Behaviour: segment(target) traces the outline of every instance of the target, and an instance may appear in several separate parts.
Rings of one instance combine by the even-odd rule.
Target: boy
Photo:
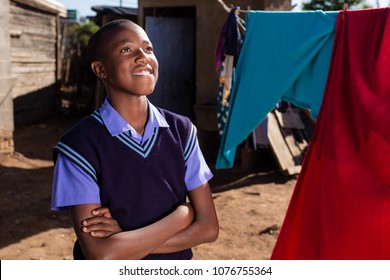
[[[146,97],[153,92],[158,76],[158,63],[148,36],[142,28],[129,20],[116,20],[105,25],[91,37],[88,48],[91,59],[91,69],[105,86],[108,96],[101,108],[82,120],[63,136],[54,151],[55,167],[53,190],[52,209],[70,209],[77,239],[74,252],[74,258],[101,259],[192,259],[191,247],[216,240],[219,228],[216,214],[208,182],[212,175],[203,157],[198,144],[195,126],[186,118],[153,106]],[[185,204],[187,195],[191,204]]]

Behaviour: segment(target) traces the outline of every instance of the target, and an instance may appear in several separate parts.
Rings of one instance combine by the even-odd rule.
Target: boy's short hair
[[[104,49],[104,42],[108,33],[114,28],[123,23],[127,23],[136,24],[132,21],[127,19],[118,19],[107,23],[104,25],[90,37],[87,47],[87,51],[89,60],[89,62],[92,62],[98,60],[102,58],[102,52]]]

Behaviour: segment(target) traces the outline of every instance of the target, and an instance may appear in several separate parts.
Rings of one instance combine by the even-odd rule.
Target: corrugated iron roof
[[[100,6],[92,6],[91,9],[96,12],[99,13],[113,13],[118,15],[127,16],[131,15],[133,16],[137,16],[138,14],[138,9],[136,8],[121,7],[113,6],[104,6],[98,5]]]

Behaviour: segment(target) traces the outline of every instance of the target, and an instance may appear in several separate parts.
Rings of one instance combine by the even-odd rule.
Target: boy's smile
[[[133,78],[139,77],[152,78],[154,77],[154,69],[149,65],[145,65],[147,66],[143,66],[133,69],[133,71],[131,71],[131,75],[136,77]]]
[[[153,69],[149,68],[151,69],[147,68],[149,69],[140,69],[139,71],[131,73],[133,74],[131,75],[138,76],[148,76],[153,75]]]

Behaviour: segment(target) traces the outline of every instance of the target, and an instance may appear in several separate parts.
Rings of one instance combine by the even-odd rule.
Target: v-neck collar
[[[100,114],[102,122],[107,128],[110,133],[113,137],[117,136],[120,134],[127,134],[131,139],[135,141],[140,145],[144,144],[153,136],[156,131],[156,128],[165,127],[169,127],[168,123],[155,106],[147,100],[148,104],[148,114],[149,114],[147,123],[145,127],[145,130],[143,135],[138,134],[134,128],[129,124],[126,121],[112,106],[109,101],[108,97],[107,97],[98,112]]]
[[[155,106],[148,101],[148,111],[149,117],[145,129],[144,135],[139,135],[124,119],[110,104],[107,97],[101,108],[90,115],[107,128],[111,136],[116,138],[139,155],[146,159],[149,155],[157,140],[161,128],[169,127],[168,123]]]

